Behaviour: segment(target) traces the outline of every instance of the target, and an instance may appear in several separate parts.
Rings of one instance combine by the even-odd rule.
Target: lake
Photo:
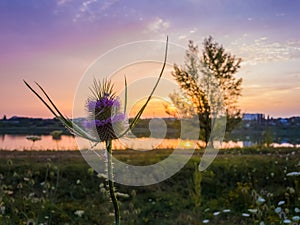
[[[36,140],[33,144],[33,141],[26,139],[27,135],[10,135],[4,134],[6,135],[0,135],[0,149],[9,150],[76,150],[78,149],[77,145],[76,140],[73,136],[67,135],[62,135],[60,139],[58,140],[52,139],[54,138],[50,135],[44,135],[38,136],[42,139],[37,141]]]
[[[9,150],[78,150],[79,148],[76,140],[73,136],[67,135],[62,135],[60,139],[56,140],[50,135],[44,135],[38,136],[42,139],[34,142],[27,139],[28,135],[10,135],[6,134],[4,135],[0,135],[0,149]],[[139,150],[146,150],[172,148],[180,148],[184,149],[193,148],[194,144],[194,141],[175,139],[165,139],[145,138],[141,138],[131,139],[127,138],[120,141],[116,141],[112,144],[114,149],[125,149],[127,148]],[[257,144],[250,141],[229,141],[227,142],[223,142],[221,148],[243,147],[247,147],[252,146]],[[286,143],[273,143],[272,146],[275,147],[293,147],[293,145]],[[80,148],[84,147],[83,146],[88,148],[90,146],[86,141],[85,146],[81,143]],[[300,148],[300,145],[295,146]]]
[[[41,139],[34,142],[27,139],[28,135],[10,135],[6,134],[4,135],[0,135],[0,149],[9,150],[77,150],[80,148],[89,148],[90,142],[79,140],[80,146],[79,148],[76,140],[73,136],[67,135],[62,135],[59,140],[53,139],[52,135],[43,135],[39,136]],[[194,141],[175,139],[167,139],[145,138],[136,138],[134,139],[126,138],[119,141],[114,141],[113,146],[114,149],[124,149],[128,148],[138,150],[146,150],[172,148],[179,148],[186,149],[194,147]],[[222,146],[226,148],[227,147],[242,147],[242,142],[224,142]]]

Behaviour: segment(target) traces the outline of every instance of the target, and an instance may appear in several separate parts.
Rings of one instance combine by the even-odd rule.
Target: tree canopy
[[[228,52],[210,36],[204,40],[202,53],[200,53],[198,47],[193,41],[189,41],[185,57],[185,63],[181,66],[174,64],[172,75],[180,87],[179,93],[175,91],[169,95],[173,103],[177,108],[177,113],[184,117],[192,117],[197,116],[199,120],[200,130],[200,139],[208,143],[211,132],[213,119],[218,117],[225,116],[227,120],[226,127],[226,131],[231,131],[240,120],[241,117],[238,105],[238,98],[241,94],[241,89],[242,79],[234,76],[240,67],[241,59],[233,55]]]

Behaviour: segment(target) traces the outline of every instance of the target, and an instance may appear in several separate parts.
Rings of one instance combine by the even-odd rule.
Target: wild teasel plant
[[[86,108],[88,113],[88,119],[84,123],[84,127],[89,130],[93,131],[94,136],[98,138],[100,142],[108,140],[118,139],[119,137],[125,129],[125,111],[120,113],[120,102],[113,91],[113,85],[110,80],[104,79],[103,78],[102,82],[94,80],[94,84],[91,89],[92,97],[87,100]]]
[[[112,153],[112,140],[120,138],[127,134],[132,129],[135,127],[148,104],[159,83],[166,65],[168,45],[168,39],[167,37],[163,65],[157,80],[153,88],[146,101],[128,126],[126,126],[125,120],[127,100],[127,82],[125,76],[125,94],[124,111],[121,112],[120,102],[113,90],[114,86],[110,79],[104,79],[101,81],[94,79],[93,85],[90,89],[93,96],[87,99],[86,108],[89,116],[82,126],[75,123],[61,113],[44,89],[36,81],[35,83],[43,94],[44,98],[24,80],[23,80],[27,87],[36,95],[58,120],[60,120],[69,131],[75,135],[88,140],[94,143],[94,146],[101,142],[104,142],[107,150],[107,173],[110,196],[114,207],[115,223],[116,225],[120,225],[120,214],[119,207],[115,192],[113,176]]]

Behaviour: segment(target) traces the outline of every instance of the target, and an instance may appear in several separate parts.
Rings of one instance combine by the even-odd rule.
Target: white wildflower
[[[101,189],[100,187],[100,192],[102,193],[106,193],[106,189],[102,187]]]
[[[77,210],[73,213],[77,216],[80,217],[82,217],[84,213],[84,210]]]
[[[276,207],[278,208],[275,208],[274,212],[275,210],[275,213],[279,214],[282,210],[281,207]]]
[[[257,200],[257,203],[264,203],[266,200],[263,198],[259,196]]]
[[[216,216],[220,214],[220,211],[217,211],[212,214],[215,216]]]
[[[300,219],[300,217],[299,216],[296,216],[292,217],[292,220],[295,221],[299,221]]]
[[[300,172],[290,172],[285,175],[287,176],[299,176],[300,174]]]
[[[0,208],[0,212],[3,216],[5,213],[6,206],[5,208],[5,206],[1,206]]]
[[[35,221],[33,219],[29,219],[26,224],[29,225],[35,225]]]
[[[14,192],[10,190],[7,190],[3,192],[6,193],[8,195],[12,195]]]
[[[224,213],[228,213],[232,211],[229,209],[224,209],[223,211]]]
[[[130,197],[129,194],[124,193],[116,192],[116,194],[118,197],[129,198]]]
[[[251,213],[257,213],[258,210],[256,209],[249,209],[247,210]]]
[[[286,203],[285,202],[285,201],[282,200],[278,202],[278,206],[280,206]]]

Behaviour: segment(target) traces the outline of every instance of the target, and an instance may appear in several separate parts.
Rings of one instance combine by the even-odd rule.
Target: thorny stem
[[[112,140],[107,140],[106,143],[107,154],[108,166],[108,171],[107,169],[108,175],[108,179],[110,196],[114,207],[115,221],[115,225],[120,225],[120,216],[119,207],[115,193],[114,187],[113,174],[112,155]]]

